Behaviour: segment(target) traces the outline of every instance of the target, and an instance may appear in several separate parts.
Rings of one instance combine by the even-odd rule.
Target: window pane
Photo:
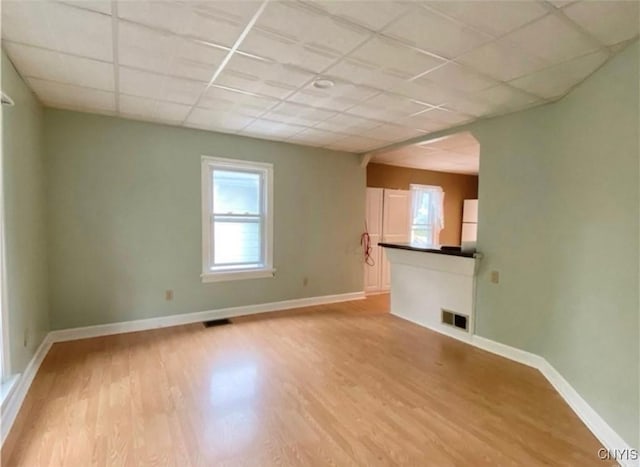
[[[411,234],[411,243],[416,245],[425,246],[432,246],[433,240],[433,232],[431,227],[421,226],[417,227],[413,227]]]
[[[432,203],[431,196],[430,192],[414,190],[413,195],[414,193],[415,200],[413,204],[414,211],[413,214],[413,224],[427,224],[431,222],[432,215],[431,211]]]
[[[213,213],[256,214],[260,214],[260,174],[247,172],[220,170],[213,170]]]
[[[245,264],[256,264],[261,263],[262,259],[261,250],[261,224],[259,220],[244,221],[232,220],[234,221],[220,220],[215,219],[213,223],[214,239],[214,265]]]

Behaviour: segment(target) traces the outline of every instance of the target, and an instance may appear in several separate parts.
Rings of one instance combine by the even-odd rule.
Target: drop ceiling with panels
[[[371,158],[371,162],[404,167],[442,172],[455,173],[471,175],[479,175],[480,144],[468,131],[439,138],[376,152]]]
[[[508,113],[560,98],[638,35],[638,1],[487,1],[451,2],[331,1],[325,0],[256,2],[252,1],[168,2],[121,1],[8,1],[2,5],[2,39],[7,54],[42,102],[47,106],[85,111],[362,153],[487,116]],[[318,77],[331,79],[335,84],[331,89],[317,89],[312,84]]]

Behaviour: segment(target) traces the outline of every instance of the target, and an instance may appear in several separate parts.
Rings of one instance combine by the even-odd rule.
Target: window
[[[444,228],[444,213],[443,209],[444,193],[441,187],[437,186],[416,185],[412,184],[411,187],[411,243],[420,246],[429,247],[439,245],[439,235],[442,228]]]
[[[265,277],[272,277],[274,272],[272,265],[272,251],[273,210],[272,189],[273,165],[264,163],[257,163],[202,156],[203,247],[203,282],[207,282]]]

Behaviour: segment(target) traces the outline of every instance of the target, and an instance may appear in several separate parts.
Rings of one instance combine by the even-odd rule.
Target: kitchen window
[[[417,246],[432,247],[439,245],[439,236],[440,232],[444,227],[444,193],[441,187],[424,185],[410,184],[411,200],[411,243]]]
[[[203,265],[202,280],[206,282],[272,277],[274,273],[272,258],[273,250],[273,168],[272,164],[243,161],[202,156],[202,195]]]

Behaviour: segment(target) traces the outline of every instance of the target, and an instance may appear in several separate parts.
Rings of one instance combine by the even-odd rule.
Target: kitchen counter
[[[406,250],[440,254],[445,255],[473,258],[476,253],[470,252],[463,252],[458,250],[438,249],[421,247],[417,246],[407,243],[391,243],[381,242],[377,244],[382,247]]]

